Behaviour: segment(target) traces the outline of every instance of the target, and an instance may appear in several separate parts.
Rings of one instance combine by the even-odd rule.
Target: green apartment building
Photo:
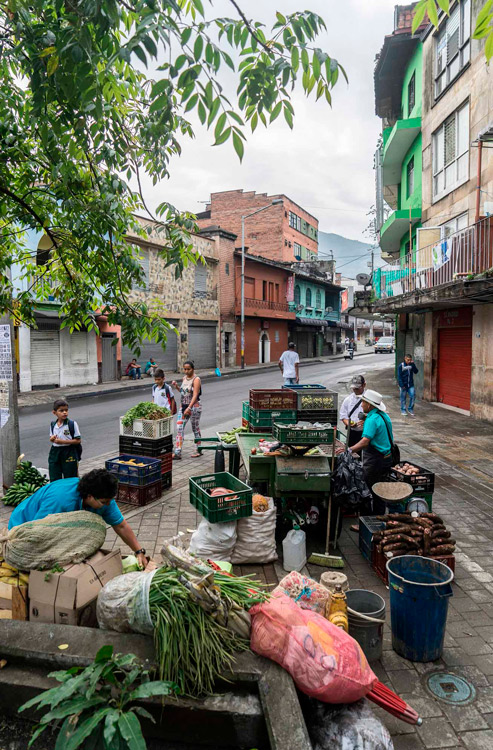
[[[422,186],[422,149],[421,126],[422,102],[422,43],[418,37],[413,37],[407,24],[407,15],[402,14],[413,6],[396,6],[396,28],[392,34],[386,37],[381,51],[378,56],[374,75],[376,114],[383,120],[382,139],[376,155],[377,183],[377,228],[380,234],[380,245],[383,257],[391,261],[404,257],[416,249],[416,230],[421,224]]]

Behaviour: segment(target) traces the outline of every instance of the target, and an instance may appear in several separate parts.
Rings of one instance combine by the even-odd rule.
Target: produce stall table
[[[273,440],[271,433],[239,433],[237,436],[237,445],[246,473],[247,481],[251,483],[266,483],[268,486],[268,491],[270,495],[274,495],[275,485],[275,456],[260,453],[252,454],[251,452],[252,448],[258,448],[260,439],[269,440]]]
[[[202,450],[212,450],[216,451],[214,467],[215,472],[225,471],[224,452],[227,452],[229,456],[229,473],[238,478],[239,476],[240,458],[240,454],[237,443],[225,443],[221,437],[226,433],[220,432],[216,432],[217,437],[195,439],[194,441],[197,445],[198,454],[202,454]]]

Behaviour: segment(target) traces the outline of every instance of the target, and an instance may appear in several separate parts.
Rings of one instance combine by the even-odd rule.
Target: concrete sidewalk
[[[61,397],[73,400],[84,398],[114,394],[136,390],[147,390],[153,381],[150,377],[144,375],[141,381],[124,380],[100,384],[91,384],[26,392],[18,394],[18,403],[20,408],[48,404]],[[278,362],[246,366],[243,370],[239,367],[226,368],[221,370],[221,377],[230,378],[236,378],[266,371],[278,369]],[[301,367],[344,359],[343,353],[332,356],[304,359],[300,363]],[[200,372],[201,379],[205,382],[216,380],[217,376],[214,370]],[[373,347],[363,347],[353,356],[365,356],[373,353]],[[183,373],[170,373],[166,372],[167,381],[182,379]]]

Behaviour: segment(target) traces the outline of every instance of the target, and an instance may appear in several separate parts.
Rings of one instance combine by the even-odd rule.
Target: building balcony
[[[410,210],[408,209],[397,210],[392,213],[383,225],[380,231],[380,246],[382,254],[391,255],[399,252],[401,239],[405,233],[409,231],[410,221],[413,226],[421,220],[421,208],[414,208]]]
[[[266,318],[295,319],[295,312],[290,310],[290,305],[286,302],[280,302],[249,298],[245,298],[245,315]],[[241,315],[241,300],[237,297],[236,304],[236,315]]]
[[[324,317],[326,321],[338,323],[341,319],[341,316],[339,311],[333,311],[324,314]]]
[[[383,186],[396,185],[401,182],[401,175],[402,163],[406,154],[419,133],[421,129],[421,117],[405,119],[397,120],[385,144],[383,152],[382,166]]]
[[[377,307],[379,301],[388,306],[394,302],[406,309],[415,309],[417,305],[431,306],[445,295],[449,301],[464,296],[463,285],[476,285],[493,266],[493,217],[488,217],[470,226],[404,257],[381,267],[375,274],[372,297]],[[457,295],[453,294],[453,284],[458,284]]]

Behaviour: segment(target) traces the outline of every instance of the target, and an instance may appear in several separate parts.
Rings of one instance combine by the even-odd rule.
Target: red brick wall
[[[293,246],[295,241],[307,248],[312,252],[317,253],[318,245],[315,241],[298,231],[289,227],[289,211],[292,211],[318,229],[318,220],[284,195],[270,195],[234,190],[211,194],[211,201],[207,208],[210,212],[210,218],[197,220],[201,229],[213,225],[218,225],[226,230],[237,234],[236,246],[241,247],[241,216],[267,205],[273,200],[282,198],[285,204],[272,206],[245,221],[245,244],[249,252],[277,261],[295,261]]]
[[[270,362],[277,362],[282,352],[287,349],[288,339],[288,326],[287,321],[279,320],[268,321],[269,326],[265,331],[268,335],[271,343],[270,348]],[[259,342],[260,334],[259,330],[262,324],[262,320],[254,318],[245,318],[245,363],[248,365],[259,363]],[[240,365],[241,361],[240,349],[241,331],[240,323],[238,321],[236,329],[236,335],[238,344],[237,349],[237,364]],[[269,381],[281,382],[279,372],[279,380],[276,373],[269,372],[266,376]],[[277,330],[279,341],[275,342]]]

